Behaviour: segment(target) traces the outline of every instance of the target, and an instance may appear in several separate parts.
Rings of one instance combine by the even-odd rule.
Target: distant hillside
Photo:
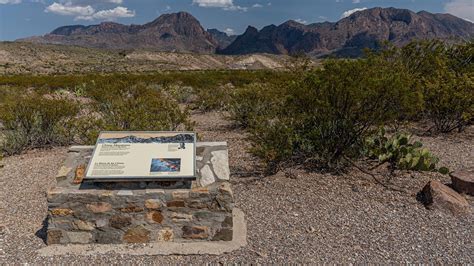
[[[146,49],[156,51],[210,53],[237,55],[256,53],[285,54],[290,54],[303,52],[317,57],[332,54],[344,56],[359,56],[362,48],[376,48],[381,41],[389,41],[397,45],[403,45],[414,39],[468,40],[474,38],[474,24],[467,21],[448,14],[434,14],[424,11],[416,13],[406,9],[386,8],[373,8],[357,12],[335,23],[328,22],[305,25],[291,20],[278,26],[270,25],[259,30],[251,26],[240,36],[229,36],[225,33],[214,29],[204,30],[199,21],[189,13],[183,12],[162,15],[152,22],[142,25],[126,25],[110,22],[104,22],[98,25],[85,26],[81,25],[65,26],[53,30],[50,34],[22,39],[20,41],[43,43],[72,45],[97,48],[122,49]]]
[[[303,52],[318,56],[333,53],[345,56],[358,56],[363,48],[376,48],[381,41],[389,41],[397,45],[403,45],[415,39],[468,40],[474,38],[474,24],[464,20],[448,14],[433,14],[424,11],[417,13],[405,9],[385,8],[373,8],[357,12],[335,23],[326,22],[306,25],[290,20],[278,26],[272,25],[264,27],[260,31],[253,27],[249,26],[244,34],[238,36],[236,40],[226,48],[218,51],[223,54],[239,54],[262,53],[287,54]]]
[[[36,74],[56,74],[79,73],[141,72],[171,70],[197,70],[220,69],[277,69],[284,68],[289,62],[288,56],[259,54],[235,56],[188,53],[159,52],[140,50],[131,51],[111,50],[60,45],[43,44],[20,42],[0,42],[0,75],[29,73]]]

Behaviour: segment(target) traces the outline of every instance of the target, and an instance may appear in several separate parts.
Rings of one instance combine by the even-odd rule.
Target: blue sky
[[[0,0],[0,40],[13,40],[23,37],[45,34],[60,26],[78,24],[88,25],[97,24],[103,21],[114,21],[125,24],[142,24],[153,20],[161,14],[182,11],[190,12],[199,20],[205,28],[217,28],[228,33],[241,34],[249,24],[259,28],[271,24],[280,24],[287,20],[292,19],[305,23],[328,21],[337,21],[344,15],[354,10],[379,6],[388,7],[406,8],[415,11],[425,10],[436,13],[450,13],[474,22],[474,0],[177,0],[10,0]]]

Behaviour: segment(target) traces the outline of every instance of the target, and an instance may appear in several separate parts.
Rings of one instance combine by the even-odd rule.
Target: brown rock
[[[212,239],[212,241],[231,241],[233,237],[233,230],[229,228],[222,228],[216,233]]]
[[[79,165],[78,165],[75,171],[75,176],[73,182],[74,184],[78,184],[82,183],[83,179],[85,175],[86,166],[83,164]]]
[[[96,203],[87,204],[87,208],[94,213],[101,213],[106,212],[111,210],[112,208],[111,204],[104,202],[94,202]]]
[[[123,240],[128,243],[145,243],[149,242],[149,237],[150,233],[147,229],[142,226],[138,226],[128,230],[123,237]]]
[[[124,216],[120,215],[115,215],[111,217],[109,221],[110,226],[114,228],[120,229],[130,225],[131,223],[131,217]]]
[[[209,233],[208,227],[204,226],[183,226],[182,230],[183,234],[183,236],[182,237],[186,239],[206,239],[209,237]]]
[[[174,237],[174,233],[172,229],[170,228],[164,228],[158,232],[158,236],[157,239],[159,241],[163,241],[167,242],[172,241]]]
[[[62,231],[60,230],[48,230],[47,234],[47,238],[46,241],[48,245],[55,244],[60,244],[62,236]]]
[[[131,204],[127,206],[128,207],[122,208],[119,210],[122,212],[128,213],[137,212],[141,212],[145,209],[142,207],[137,206],[135,205]]]
[[[167,202],[167,206],[170,207],[185,207],[185,205],[184,201],[180,200],[173,200],[175,201],[171,201]]]
[[[145,207],[148,209],[159,209],[161,206],[161,201],[158,199],[149,199],[145,201]]]
[[[86,221],[80,220],[75,220],[74,223],[76,229],[86,231],[91,231],[95,229],[95,227],[90,223]]]
[[[465,193],[470,195],[474,195],[474,166],[473,168],[469,168],[454,172],[450,174],[452,182],[452,185],[455,190],[461,193]]]
[[[154,223],[159,223],[161,224],[163,222],[164,218],[161,212],[159,211],[151,211],[146,214],[147,221]]]
[[[54,216],[67,216],[73,214],[73,211],[71,209],[61,208],[51,209],[51,214]]]
[[[462,215],[470,211],[470,207],[467,201],[459,194],[455,191],[436,180],[431,180],[433,181],[428,182],[421,192],[425,206],[429,209],[436,209],[450,212],[455,215]]]

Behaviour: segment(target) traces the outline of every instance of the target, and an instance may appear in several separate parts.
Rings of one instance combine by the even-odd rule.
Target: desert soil
[[[263,263],[370,262],[375,263],[402,262],[457,263],[470,264],[474,262],[473,241],[473,214],[459,218],[446,213],[428,210],[416,200],[416,193],[431,179],[437,179],[448,184],[449,177],[430,173],[401,173],[390,179],[390,186],[405,192],[389,190],[373,182],[371,178],[354,169],[343,175],[308,173],[302,170],[288,170],[272,176],[262,178],[255,174],[255,162],[245,150],[249,146],[242,131],[235,129],[217,113],[193,114],[193,119],[197,122],[196,131],[200,133],[202,140],[228,142],[234,194],[237,207],[243,210],[246,216],[248,229],[248,246],[228,254],[217,256],[204,255],[194,256],[122,256],[114,254],[87,257],[75,256],[38,257],[36,251],[45,246],[43,224],[47,211],[45,192],[55,184],[54,177],[66,154],[67,148],[32,151],[20,156],[7,157],[3,160],[4,168],[0,170],[0,264],[95,264],[102,263],[121,264],[125,263],[142,264],[185,263]],[[433,137],[420,137],[424,142],[441,160],[440,164],[447,166],[452,170],[474,166],[474,131],[471,127],[467,133]],[[474,198],[468,198],[472,209]]]

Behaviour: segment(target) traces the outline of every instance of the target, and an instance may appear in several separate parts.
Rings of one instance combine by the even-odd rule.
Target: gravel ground
[[[237,206],[245,212],[248,225],[248,246],[232,253],[219,256],[125,256],[115,255],[86,257],[80,256],[37,257],[36,250],[45,246],[42,238],[45,234],[42,229],[47,210],[45,194],[47,188],[54,185],[54,176],[66,154],[65,147],[44,151],[33,151],[23,155],[4,159],[5,168],[0,169],[0,199],[1,203],[0,224],[0,264],[68,264],[77,263],[92,264],[105,263],[109,264],[218,263],[266,263],[365,262],[380,263],[397,262],[474,263],[472,214],[462,218],[456,218],[448,214],[426,210],[416,199],[416,194],[431,177],[448,183],[448,178],[437,174],[401,173],[390,180],[390,186],[402,189],[407,192],[392,191],[374,183],[370,178],[355,170],[340,176],[305,172],[300,170],[292,170],[292,179],[281,173],[263,179],[250,175],[254,168],[254,162],[245,151],[247,145],[240,130],[230,128],[229,124],[217,113],[193,114],[201,140],[228,141],[231,169],[234,174],[232,182]],[[474,165],[474,134],[469,133],[439,137],[422,137],[423,142],[441,158],[441,163],[453,170]],[[474,198],[468,197],[472,207]]]

